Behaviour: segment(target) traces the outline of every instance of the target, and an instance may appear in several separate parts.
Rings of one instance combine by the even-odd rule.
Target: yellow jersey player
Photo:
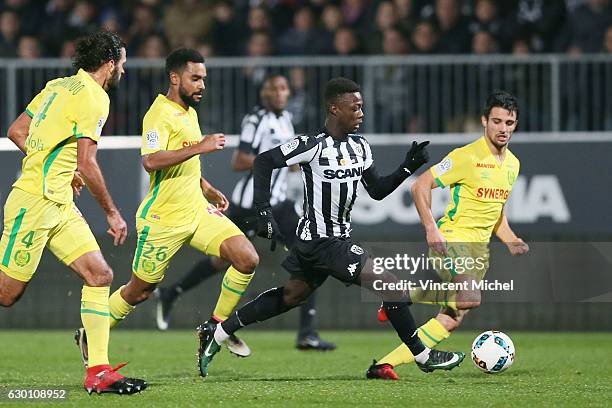
[[[507,92],[497,91],[488,96],[481,120],[485,135],[474,142],[452,151],[439,163],[421,175],[412,186],[413,198],[426,233],[427,242],[430,248],[430,257],[452,258],[469,257],[475,259],[471,269],[447,267],[438,268],[437,272],[444,281],[469,282],[481,280],[488,269],[488,244],[493,232],[507,246],[513,256],[528,253],[529,247],[512,230],[504,213],[504,207],[519,172],[520,162],[507,147],[518,122],[518,106],[516,98]],[[468,311],[480,305],[480,292],[476,288],[456,292],[450,296],[437,293],[425,302],[443,305],[438,315],[419,328],[419,336],[427,346],[433,348],[457,329]],[[414,358],[407,347],[403,344],[367,369],[366,378],[399,379],[393,368],[401,364],[413,362]],[[431,212],[431,190],[438,187],[442,188],[451,187],[451,200],[442,218],[436,222]],[[379,310],[379,319],[384,320],[384,314]],[[474,288],[469,283],[466,288]]]
[[[96,160],[97,143],[108,115],[110,102],[107,91],[117,86],[124,71],[123,66],[126,60],[125,46],[117,34],[101,31],[79,41],[77,45],[74,66],[78,71],[75,75],[49,81],[10,127],[8,137],[26,154],[22,166],[22,174],[14,184],[4,207],[4,227],[0,245],[0,304],[8,308],[20,298],[37,269],[45,246],[62,262],[75,271],[84,281],[81,299],[81,316],[83,324],[89,334],[90,362],[84,384],[88,392],[110,392],[130,394],[146,388],[146,381],[123,377],[109,365],[108,354],[109,330],[109,291],[113,276],[87,223],[73,202],[73,187],[77,193],[82,185],[79,175],[75,176],[77,167],[92,194],[105,211],[115,245],[122,244],[127,236],[126,224],[112,200]]]
[[[223,149],[225,143],[224,134],[215,134],[202,137],[195,108],[202,99],[207,75],[203,57],[195,49],[177,49],[166,58],[166,70],[170,83],[167,95],[158,95],[143,119],[142,144],[141,150],[143,166],[150,175],[150,189],[136,213],[137,245],[132,265],[132,276],[130,281],[112,294],[109,301],[112,328],[125,318],[138,304],[146,300],[162,280],[170,260],[184,244],[188,244],[206,254],[220,257],[230,263],[222,282],[220,295],[212,317],[218,321],[224,321],[236,306],[252,278],[259,259],[254,247],[238,227],[221,212],[228,208],[228,201],[222,193],[210,185],[201,175],[200,155]],[[87,364],[87,337],[81,336],[80,344],[83,360]]]

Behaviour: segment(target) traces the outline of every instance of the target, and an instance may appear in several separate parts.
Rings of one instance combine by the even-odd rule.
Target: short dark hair
[[[121,57],[121,49],[127,47],[122,40],[116,33],[106,30],[101,30],[77,40],[75,55],[73,59],[73,65],[77,70],[82,69],[88,72],[95,72],[104,64],[110,61],[118,62]]]
[[[488,121],[491,110],[496,107],[502,108],[510,112],[515,112],[518,120],[519,113],[518,102],[516,97],[508,92],[501,90],[496,90],[487,97],[483,110],[483,114]]]
[[[325,93],[324,98],[326,107],[330,107],[328,106],[335,101],[337,97],[345,94],[350,93],[360,92],[360,86],[355,82],[349,79],[342,77],[334,78],[327,82],[325,89]]]
[[[204,58],[197,50],[189,48],[181,48],[177,49],[170,53],[166,59],[165,67],[166,73],[169,76],[171,72],[178,72],[184,69],[188,62],[201,63],[205,62]]]

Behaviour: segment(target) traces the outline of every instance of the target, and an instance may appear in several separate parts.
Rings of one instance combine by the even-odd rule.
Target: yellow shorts
[[[447,242],[446,247],[448,252],[448,256],[441,255],[430,250],[429,252],[430,264],[436,271],[440,277],[444,282],[450,282],[455,276],[460,275],[471,276],[478,280],[482,280],[487,272],[489,265],[489,254],[488,243],[471,243]]]
[[[137,217],[137,223],[138,240],[132,267],[133,273],[144,282],[157,283],[163,280],[165,271],[171,259],[185,243],[208,255],[219,256],[222,242],[234,236],[243,235],[242,231],[228,218],[212,205],[208,203],[208,207],[203,207],[193,223],[180,226],[167,226],[148,221]]]
[[[100,249],[87,223],[74,203],[60,204],[17,188],[13,188],[7,199],[4,208],[4,227],[0,243],[0,269],[9,276],[23,282],[29,282],[37,269],[45,245],[64,264],[69,265],[83,254]]]

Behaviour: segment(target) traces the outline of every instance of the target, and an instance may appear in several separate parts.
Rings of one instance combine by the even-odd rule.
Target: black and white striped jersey
[[[238,149],[247,153],[258,154],[267,151],[291,140],[295,135],[291,119],[291,115],[288,111],[284,111],[279,115],[261,108],[257,106],[250,114],[246,115],[242,122],[240,140]],[[250,171],[235,186],[232,196],[232,203],[243,208],[253,208],[253,175]],[[275,169],[272,175],[270,204],[275,205],[286,199],[287,181],[288,168]]]
[[[373,160],[370,146],[364,138],[358,135],[349,135],[343,140],[334,139],[331,135],[324,131],[318,134],[307,136],[300,136],[280,147],[284,159],[287,165],[300,164],[304,186],[304,196],[303,215],[299,222],[296,233],[301,240],[310,240],[314,238],[335,237],[350,237],[350,213],[357,196],[359,183],[362,179],[363,172],[372,166]]]

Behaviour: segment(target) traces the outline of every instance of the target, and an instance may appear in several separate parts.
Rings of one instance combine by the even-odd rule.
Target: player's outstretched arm
[[[520,238],[516,235],[509,225],[507,218],[505,214],[505,210],[503,209],[499,219],[494,229],[495,234],[502,242],[506,244],[510,252],[513,256],[526,254],[529,250],[529,246]]]
[[[225,144],[225,137],[223,133],[214,133],[216,134],[206,135],[199,143],[176,150],[162,150],[142,156],[142,160],[143,166],[147,172],[161,170],[179,164],[191,158],[196,155],[208,153],[223,149]]]
[[[421,222],[425,229],[427,242],[430,248],[436,252],[448,255],[445,243],[446,241],[440,232],[436,224],[431,208],[432,195],[431,191],[439,186],[438,185],[429,169],[419,176],[413,184],[411,188],[412,197],[418,212]]]
[[[419,144],[415,141],[412,146],[406,157],[397,170],[387,176],[383,177],[379,176],[374,164],[365,170],[362,176],[362,181],[369,195],[376,200],[382,200],[398,188],[399,185],[429,160],[429,155],[426,148],[430,141],[423,142]]]
[[[127,225],[114,203],[106,186],[105,181],[96,159],[97,143],[91,139],[83,137],[77,140],[77,167],[89,190],[106,214],[109,227],[108,233],[114,237],[114,245],[124,244],[127,235]]]
[[[256,156],[255,154],[245,152],[238,149],[234,152],[232,159],[232,169],[237,172],[247,171],[252,169],[253,167]]]
[[[7,132],[7,137],[26,155],[26,140],[28,136],[29,132],[29,127],[31,122],[31,118],[26,112],[22,112],[13,123],[12,123]]]

